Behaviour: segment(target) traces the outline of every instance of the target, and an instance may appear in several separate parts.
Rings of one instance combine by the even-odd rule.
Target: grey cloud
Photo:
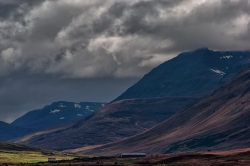
[[[138,78],[159,64],[175,56],[181,52],[202,47],[220,50],[249,49],[250,37],[250,1],[220,0],[206,0],[202,1],[192,0],[135,0],[131,1],[123,0],[102,0],[80,1],[56,0],[25,0],[21,1],[11,0],[0,0],[0,75],[0,98],[0,105],[4,113],[12,109],[14,116],[15,110],[23,112],[35,107],[58,100],[82,100],[84,95],[86,100],[99,101],[106,101],[111,100],[132,84],[131,78]],[[106,85],[102,88],[97,88],[100,82]],[[28,94],[23,101],[22,94]],[[104,96],[112,91],[108,98]],[[122,83],[118,81],[129,80]],[[110,90],[116,86],[116,90]]]
[[[0,120],[11,121],[28,111],[41,108],[55,101],[70,101],[75,102],[86,101],[109,102],[125,90],[129,86],[139,79],[138,78],[122,79],[106,78],[84,79],[85,78],[74,79],[60,78],[60,76],[43,74],[34,74],[27,72],[23,71],[19,71],[18,73],[12,74],[0,79],[0,107]]]
[[[8,18],[11,14],[12,12],[18,8],[18,5],[16,4],[4,4],[0,3],[0,19],[2,20]]]

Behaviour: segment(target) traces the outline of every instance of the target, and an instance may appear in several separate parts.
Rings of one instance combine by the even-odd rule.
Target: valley
[[[144,166],[250,166],[250,11],[250,0],[54,0],[0,0],[0,166]]]
[[[57,151],[52,157],[57,158],[57,164],[64,165],[71,163],[93,165],[171,165],[233,165],[236,161],[238,165],[245,165],[249,160],[249,151],[239,150],[249,146],[250,129],[248,119],[249,111],[250,81],[249,52],[216,52],[206,49],[200,49],[182,54],[173,59],[173,63],[168,61],[153,70],[122,95],[141,93],[133,87],[144,87],[143,92],[149,95],[136,96],[132,98],[116,100],[110,103],[93,103],[83,102],[79,103],[58,101],[39,110],[30,111],[10,124],[1,122],[4,139],[15,143],[0,143],[1,161],[17,163],[18,161],[28,163],[46,162],[50,156],[42,154],[43,149],[51,149]],[[177,75],[184,72],[187,78],[182,82],[183,86],[178,86],[180,80],[169,73],[155,74],[157,71],[167,71],[170,65],[178,66],[188,57],[198,59],[198,63],[193,65],[203,64],[198,73],[191,70],[185,73],[185,70],[193,67],[189,65],[180,69],[173,68]],[[116,158],[123,152],[133,153],[138,151],[147,153],[147,157],[126,159]],[[168,94],[159,89],[159,84],[164,87],[162,74],[166,75],[168,85],[174,93]],[[227,73],[216,68],[210,69],[216,60],[222,66],[227,66]],[[144,86],[145,79],[154,80],[148,88]],[[207,56],[214,57],[213,64],[207,60]],[[221,55],[232,53],[230,58]],[[189,88],[197,85],[202,85],[197,88]],[[112,156],[110,157],[92,157],[94,156]],[[159,95],[152,94],[157,92]]]

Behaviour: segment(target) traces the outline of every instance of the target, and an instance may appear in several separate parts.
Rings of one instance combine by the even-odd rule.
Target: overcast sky
[[[153,68],[167,60],[172,58],[181,52],[204,47],[216,50],[245,50],[250,48],[250,0],[0,0],[0,120],[9,122],[28,111],[40,108],[57,100],[76,101],[111,101]]]

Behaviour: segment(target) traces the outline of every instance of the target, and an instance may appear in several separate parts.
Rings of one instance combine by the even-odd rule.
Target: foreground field
[[[63,155],[62,153],[56,154],[52,156],[48,155],[44,155],[40,152],[28,151],[18,151],[4,150],[0,150],[0,163],[9,163],[9,165],[14,165],[20,163],[33,163],[44,162],[48,161],[48,158],[55,158],[58,160],[70,160],[74,158],[75,158],[75,156],[71,156]]]
[[[124,165],[133,166],[143,166],[141,165],[148,166],[237,166],[250,166],[250,150],[238,150],[236,151],[219,152],[207,153],[190,153],[182,154],[160,155],[153,155],[142,158],[124,158],[126,159],[120,158],[111,157],[109,158],[105,157],[79,158],[76,157],[72,160],[73,156],[69,157],[69,156],[58,155],[52,156],[62,161],[58,161],[55,163],[50,163],[46,162],[48,157],[43,155],[39,153],[29,152],[19,152],[21,153],[13,152],[0,152],[0,163],[10,166],[22,165],[37,166],[51,166],[55,165],[70,166],[81,166],[85,165],[94,166],[101,166],[99,165],[108,166],[114,165],[121,166],[126,166]]]

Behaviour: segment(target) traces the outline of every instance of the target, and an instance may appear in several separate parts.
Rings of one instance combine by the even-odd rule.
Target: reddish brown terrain
[[[54,128],[39,132],[33,133],[14,142],[32,146],[58,150],[71,149],[89,145],[96,145],[108,143],[141,133],[165,120],[188,105],[194,102],[196,99],[188,97],[169,97],[165,98],[143,99],[131,99],[119,101],[105,106],[94,112],[94,114],[82,120],[66,125],[62,125]]]
[[[68,165],[75,166],[84,166],[82,165],[89,166],[111,166],[115,165],[120,166],[249,166],[250,160],[250,153],[249,149],[242,149],[234,151],[221,151],[213,153],[191,153],[160,155],[150,155],[146,157],[140,158],[129,158],[111,157],[107,158],[101,157],[92,157],[76,158],[72,160],[60,160],[55,163],[42,162],[38,163],[28,164],[30,163],[8,163],[9,166],[24,165],[34,166],[41,165],[53,165],[70,166]]]
[[[167,120],[143,133],[123,140],[97,147],[86,149],[78,149],[78,151],[84,154],[99,155],[117,155],[124,152],[144,152],[150,154],[203,151],[226,150],[250,147],[250,72],[250,68],[247,68],[223,86],[208,96],[204,98],[180,112],[176,114]]]

